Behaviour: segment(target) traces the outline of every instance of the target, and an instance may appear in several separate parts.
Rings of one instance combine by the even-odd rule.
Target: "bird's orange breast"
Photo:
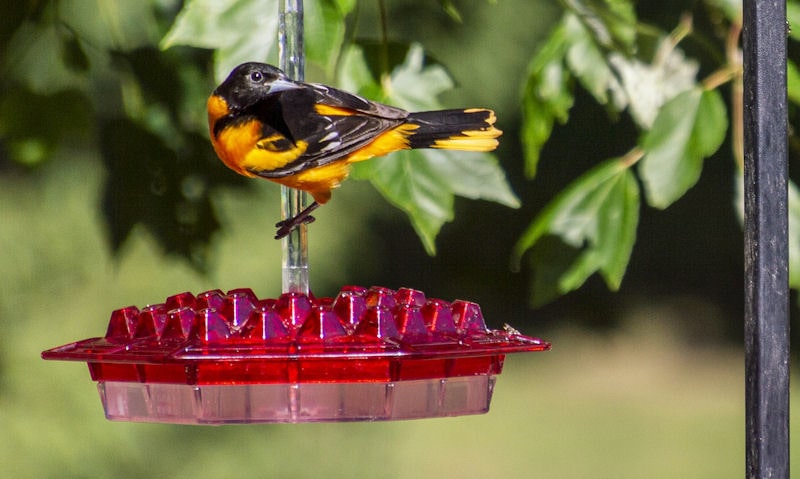
[[[208,114],[210,135],[212,144],[216,153],[226,166],[240,174],[251,177],[257,176],[259,172],[271,171],[282,168],[296,160],[306,152],[308,146],[307,142],[301,141],[294,143],[288,142],[279,134],[264,138],[264,125],[256,118],[230,124],[219,131],[215,131],[216,123],[230,113],[225,100],[213,94],[208,101]]]

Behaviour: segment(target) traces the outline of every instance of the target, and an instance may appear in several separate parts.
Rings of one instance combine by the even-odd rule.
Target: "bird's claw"
[[[317,219],[312,215],[301,216],[299,215],[288,219],[277,222],[274,227],[278,228],[274,239],[280,239],[286,236],[296,227],[302,224],[308,224],[313,222]]]

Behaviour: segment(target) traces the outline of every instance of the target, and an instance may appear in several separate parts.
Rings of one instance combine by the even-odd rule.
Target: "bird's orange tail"
[[[463,110],[457,109],[410,113],[406,124],[417,126],[411,133],[408,139],[410,148],[432,148],[471,151],[493,151],[498,145],[497,137],[501,135],[502,131],[494,127],[496,117],[492,110],[476,108]]]

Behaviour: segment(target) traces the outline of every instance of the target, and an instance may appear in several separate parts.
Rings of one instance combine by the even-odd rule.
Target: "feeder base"
[[[92,380],[97,381],[106,416],[110,420],[188,424],[285,423],[336,421],[379,421],[480,414],[488,412],[496,378],[501,372],[506,354],[549,350],[549,342],[523,335],[509,326],[501,330],[489,330],[477,303],[461,300],[428,299],[421,291],[403,288],[344,286],[335,298],[284,292],[279,298],[258,298],[251,289],[213,290],[196,295],[186,292],[167,297],[164,303],[139,307],[131,306],[112,311],[105,337],[89,338],[42,352],[43,358],[87,362]]]
[[[309,383],[277,384],[205,385],[170,384],[99,381],[98,387],[107,419],[121,421],[214,425],[242,423],[291,423],[337,421],[378,421],[480,414],[488,412],[496,378],[493,374],[472,376],[389,382]]]

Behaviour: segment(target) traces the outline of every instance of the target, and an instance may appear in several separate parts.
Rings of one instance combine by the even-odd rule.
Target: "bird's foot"
[[[307,216],[300,218],[298,216],[285,220],[279,222],[275,225],[278,229],[275,236],[275,240],[280,239],[286,236],[296,227],[302,224],[306,224],[311,223],[315,221],[315,217],[308,214]]]
[[[315,217],[310,214],[320,205],[316,202],[313,203],[293,217],[280,221],[275,225],[278,229],[275,236],[275,239],[280,239],[286,236],[295,228],[303,224],[311,223],[315,221]]]

